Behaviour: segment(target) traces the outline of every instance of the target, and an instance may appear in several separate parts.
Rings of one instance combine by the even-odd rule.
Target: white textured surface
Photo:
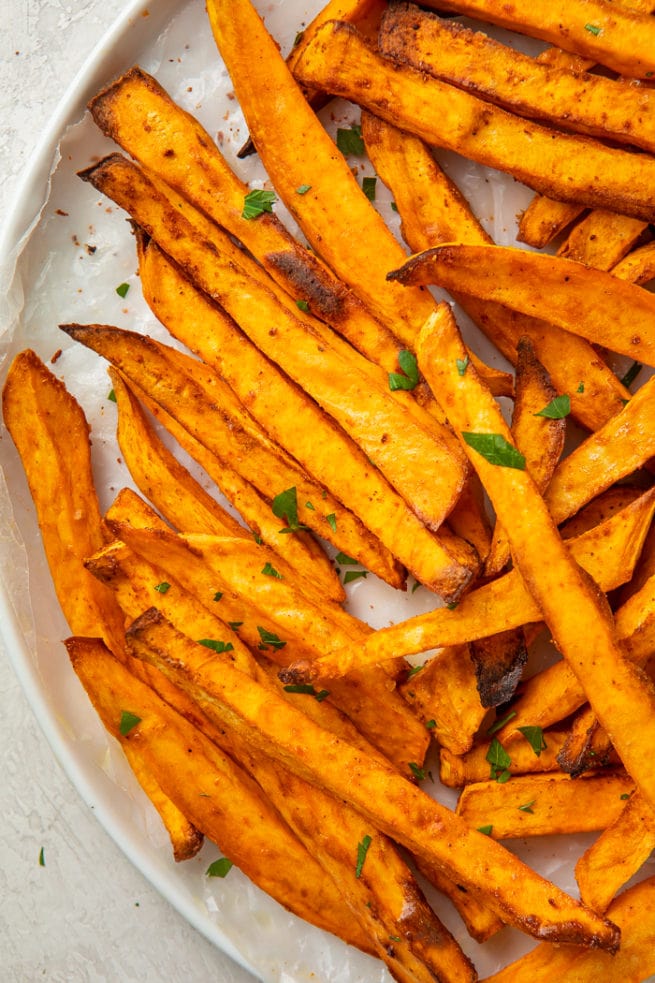
[[[0,812],[0,983],[30,983],[39,979],[62,983],[162,983],[249,983],[251,976],[236,967],[186,923],[133,868],[95,820],[57,764],[25,700],[4,652],[0,652]],[[90,50],[123,7],[121,0],[86,0],[82,5],[68,0],[0,0],[0,222],[13,202],[20,177],[61,95]],[[38,864],[43,847],[45,866]]]

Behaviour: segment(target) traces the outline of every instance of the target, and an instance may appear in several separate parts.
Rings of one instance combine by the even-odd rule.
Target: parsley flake
[[[119,726],[119,731],[122,736],[126,736],[135,727],[140,723],[142,718],[129,711],[122,710]]]
[[[274,192],[262,189],[256,189],[247,193],[244,198],[244,203],[242,213],[244,219],[251,220],[261,215],[266,212],[272,212],[272,207],[278,198]]]
[[[116,288],[116,292],[121,298],[125,298],[130,288],[130,284],[123,282]]]
[[[599,36],[602,32],[601,27],[590,23],[586,24],[584,29],[595,36]]]
[[[225,857],[222,857],[211,863],[206,872],[206,876],[211,877],[217,877],[222,878],[226,877],[233,865],[232,861]]]
[[[393,372],[388,375],[390,391],[404,390],[409,391],[415,389],[418,384],[419,380],[418,364],[415,356],[411,351],[405,350],[401,350],[398,354],[398,363],[402,373],[397,373]]]
[[[522,811],[527,813],[534,814],[532,807],[536,801],[536,798],[524,804],[519,806],[518,807],[519,811]]]
[[[325,516],[326,521],[330,525],[331,529],[335,532],[337,531],[337,524],[335,512]]]
[[[543,736],[543,731],[541,727],[537,726],[526,726],[518,728],[532,748],[536,756],[539,757],[541,753],[547,746]]]
[[[409,762],[409,767],[414,777],[420,782],[425,780],[427,776],[425,769],[421,767],[415,762]]]
[[[425,663],[414,666],[412,666],[409,670],[407,674],[408,679],[412,677],[425,668]]]
[[[161,594],[166,594],[171,587],[170,583],[163,581],[155,586],[153,589]]]
[[[584,382],[580,382],[577,388],[576,392],[580,394],[584,393],[585,389],[585,387]]]
[[[563,394],[555,397],[544,407],[538,412],[533,415],[555,420],[562,419],[569,415],[571,408],[569,394]]]
[[[286,641],[280,640],[278,636],[260,626],[256,626],[261,640],[259,647],[261,650],[265,650],[269,646],[275,649],[281,649],[286,646]]]
[[[464,376],[468,367],[470,360],[468,354],[464,359],[456,358],[456,364],[458,373],[460,376]]]
[[[365,145],[361,133],[361,125],[354,124],[349,129],[341,128],[337,129],[336,142],[338,148],[344,156],[350,155],[357,156],[362,156],[365,152]]]
[[[199,639],[198,643],[220,654],[226,652],[233,651],[234,648],[232,643],[214,639]]]
[[[431,719],[425,722],[425,727],[428,729],[435,729],[436,727],[436,721],[435,719]]]
[[[334,561],[342,565],[358,565],[359,561],[356,559],[340,551],[336,555]]]
[[[42,846],[39,853],[39,866],[44,867],[45,867],[45,860],[44,847]]]
[[[304,195],[313,187],[309,184],[303,184],[296,188],[296,193],[300,195]]]
[[[243,625],[243,621],[230,621],[232,622],[228,622],[228,626],[234,631],[236,632]]]
[[[357,850],[357,859],[355,873],[355,878],[360,878],[367,853],[372,842],[372,837],[369,835],[365,835],[360,843],[358,843]]]
[[[302,299],[297,299],[296,304],[297,308],[304,312],[310,312],[310,305],[306,300]]]
[[[315,688],[312,684],[288,684],[283,687],[285,692],[311,695],[320,703],[330,695],[330,691],[325,689],[318,691]]]
[[[477,828],[477,831],[487,836],[491,836],[493,829],[493,825],[489,824],[490,825],[485,825]]]
[[[213,602],[217,602],[221,600],[223,596],[223,592],[219,591],[217,591],[213,596]]]
[[[512,719],[517,716],[517,711],[509,711],[505,716],[495,721],[487,730],[487,734],[491,736],[502,728]]]
[[[261,573],[265,575],[273,577],[277,579],[284,579],[282,574],[281,574],[274,568],[270,562],[267,562],[262,569]]]
[[[367,575],[367,570],[358,570],[356,571],[347,571],[344,576],[344,585],[354,581],[361,578],[366,579]]]
[[[298,517],[297,491],[294,485],[274,497],[271,504],[272,511],[275,516],[287,522],[287,526],[280,530],[281,533],[293,533],[309,528],[299,522]]]
[[[375,201],[376,197],[376,190],[377,178],[373,177],[363,177],[362,182],[362,190],[369,201]]]
[[[506,782],[510,777],[510,773],[509,768],[511,764],[511,758],[498,739],[494,737],[486,754],[486,760],[490,765],[490,778],[500,783]]]
[[[115,403],[117,402],[117,398],[115,392],[116,391],[112,388],[108,394],[107,399]]]
[[[506,440],[502,434],[490,433],[462,432],[462,437],[465,443],[476,451],[490,463],[494,465],[520,470],[525,470],[526,466],[525,456],[516,448]]]

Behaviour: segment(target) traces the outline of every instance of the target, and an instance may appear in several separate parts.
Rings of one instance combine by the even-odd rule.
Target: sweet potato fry
[[[580,983],[639,983],[650,978],[655,969],[655,878],[650,878],[621,894],[611,906],[608,913],[621,929],[621,949],[614,957],[597,951],[584,951],[576,947],[561,947],[555,944],[543,943],[514,963],[485,979],[483,983],[552,983],[553,979],[574,979]]]
[[[141,251],[140,276],[146,301],[172,334],[195,351],[221,375],[264,429],[282,446],[286,443],[288,451],[316,478],[329,488],[357,514],[380,540],[422,583],[431,583],[435,549],[434,537],[376,469],[372,468],[357,446],[296,386],[248,340],[224,314],[185,279],[153,242]]]
[[[440,749],[440,778],[443,784],[449,787],[459,788],[472,783],[483,782],[489,779],[494,769],[489,760],[490,741],[478,744],[463,755],[454,754],[446,748]],[[545,747],[538,757],[522,735],[516,735],[510,740],[503,743],[502,747],[511,759],[510,763],[503,767],[503,771],[507,770],[512,775],[521,775],[557,771],[557,755],[566,738],[566,732],[549,731],[545,736]]]
[[[463,754],[472,746],[474,736],[486,714],[479,695],[475,673],[468,645],[458,645],[442,649],[422,666],[411,670],[407,680],[399,686],[399,690],[413,709],[417,717],[423,721],[441,747],[450,749],[453,754]],[[443,685],[444,678],[448,680],[448,686]]]
[[[502,929],[504,924],[500,918],[461,885],[457,884],[445,877],[439,869],[420,859],[415,861],[417,868],[430,883],[450,899],[463,921],[470,936],[480,943],[485,942]]]
[[[136,399],[119,372],[110,369],[118,410],[117,437],[125,463],[140,490],[167,519],[180,531],[195,532],[251,538],[251,534],[215,501],[180,463],[157,436]],[[296,549],[292,558],[302,562],[299,567],[290,562],[289,569],[296,569],[299,576],[310,578],[331,600],[344,601],[345,593],[332,564],[323,552]],[[278,537],[285,545],[284,553],[275,563],[287,565],[286,544],[288,537]]]
[[[577,862],[575,872],[582,899],[588,906],[601,913],[606,911],[615,896],[632,875],[636,873],[655,848],[655,812],[646,802],[638,791],[629,796],[619,816],[601,834],[591,847],[587,849]]]
[[[542,620],[540,609],[530,597],[518,571],[514,569],[503,576],[468,593],[454,609],[442,608],[409,619],[394,626],[378,630],[368,638],[362,651],[347,653],[334,650],[323,656],[312,670],[330,676],[347,671],[351,664],[367,664],[404,654],[414,654],[438,646],[462,644],[514,627]],[[650,490],[640,499],[592,530],[566,542],[572,556],[604,591],[613,589],[630,578],[650,524],[655,506],[655,491]],[[622,557],[617,556],[616,549],[625,552]],[[610,570],[612,560],[618,564]],[[633,526],[628,530],[627,522]]]
[[[162,701],[148,688],[91,641],[82,639],[68,647],[75,670],[106,727],[122,745],[137,749],[159,782],[200,829],[218,844],[224,853],[256,883],[286,907],[302,917],[370,951],[370,946],[350,914],[344,911],[340,894],[310,854],[298,841],[268,802],[256,784],[210,741]],[[125,708],[141,719],[126,735],[121,734],[119,726],[122,712]]]
[[[511,427],[516,445],[526,458],[526,467],[540,492],[545,491],[562,454],[566,432],[565,415],[552,417],[541,415],[552,405],[558,394],[548,374],[537,358],[531,341],[527,337],[519,340],[514,405]],[[510,560],[511,554],[507,537],[501,525],[497,522],[490,551],[485,562],[485,576],[493,576],[501,572]]]
[[[619,352],[647,364],[655,364],[655,338],[649,328],[655,317],[655,298],[648,292],[602,271],[590,269],[574,261],[535,252],[496,246],[451,245],[434,248],[410,259],[403,268],[390,274],[394,279],[412,284],[436,283],[446,288],[472,294],[482,300],[491,300],[535,317],[547,310],[550,321],[612,351]],[[638,332],[635,325],[643,326]]]
[[[354,351],[318,321],[311,321],[290,302],[261,282],[261,272],[251,260],[249,270],[241,269],[248,262],[230,240],[197,212],[189,222],[192,208],[182,205],[183,214],[171,203],[177,198],[126,160],[114,156],[84,174],[94,185],[128,208],[149,234],[154,234],[181,266],[188,267],[202,286],[230,312],[262,350],[294,378],[352,435],[427,526],[436,530],[453,506],[466,474],[459,449],[453,450],[453,435],[410,399],[401,399],[389,390],[388,376]],[[461,577],[464,583],[450,585],[455,591],[463,589],[471,576],[472,549],[443,531],[440,541],[445,579]],[[422,446],[430,462],[419,469],[409,465]],[[262,314],[265,309],[277,326],[272,334]],[[468,571],[456,568],[469,563]],[[399,414],[399,402],[406,412]]]
[[[476,676],[477,686],[482,706],[486,708],[498,706],[507,702],[513,696],[527,662],[528,654],[524,633],[519,627],[491,635],[483,639],[471,641],[470,650]]]
[[[655,279],[655,243],[651,242],[635,250],[615,265],[611,270],[612,274],[622,279],[639,285],[643,285]]]
[[[558,201],[543,195],[536,194],[519,218],[517,237],[518,241],[537,248],[544,248],[569,227],[584,211],[584,207],[576,203]]]
[[[600,209],[596,209],[576,224],[558,250],[556,255],[605,271],[612,270],[643,238],[648,226],[639,220]]]
[[[496,839],[505,839],[558,834],[592,832],[605,828],[619,816],[625,804],[625,797],[634,791],[634,780],[621,771],[573,779],[561,773],[539,774],[516,776],[506,783],[487,781],[466,785],[460,796],[456,813],[473,828],[491,827],[489,835]]]
[[[545,121],[559,128],[608,140],[638,146],[651,153],[655,150],[655,127],[652,116],[655,93],[602,76],[553,67],[458,23],[421,10],[413,4],[393,4],[382,19],[379,37],[379,50],[387,57],[468,91],[523,117]]]
[[[422,763],[429,741],[428,732],[399,695],[395,693],[393,679],[379,668],[353,672],[346,682],[336,681],[330,683],[330,693],[335,703],[353,720],[364,735],[400,769],[405,770],[410,761]],[[178,583],[209,609],[212,614],[216,614],[217,575],[200,559],[198,548],[190,549],[182,538],[171,535],[143,503],[138,510],[130,500],[126,505],[116,501],[107,514],[107,521],[120,538],[132,545],[135,551],[166,572],[170,579]],[[308,646],[311,639],[280,638],[253,618],[249,595],[250,582],[241,576],[242,587],[248,592],[244,600],[241,592],[225,591],[220,599],[222,621],[239,624],[240,636],[256,650],[262,646],[266,655],[283,666],[295,648],[303,658],[313,651]],[[350,631],[356,631],[357,621],[335,605],[328,606],[324,601],[315,601],[312,608],[321,603],[323,624],[328,612],[335,617],[345,616]],[[266,624],[271,625],[271,619],[284,614],[276,609],[266,613]],[[276,576],[262,575],[259,579],[270,587]],[[309,607],[304,599],[301,603],[306,616]],[[366,625],[359,623],[361,632],[370,631]],[[287,618],[293,618],[293,610],[286,611]]]
[[[480,896],[506,920],[538,937],[540,933],[556,934],[561,941],[577,941],[616,949],[618,936],[611,924],[598,918],[524,866],[509,853],[472,829],[390,768],[386,770],[347,743],[331,736],[248,678],[226,666],[220,678],[209,680],[194,656],[196,647],[151,611],[132,626],[128,638],[132,653],[156,664],[196,699],[209,717],[220,721],[223,714],[249,745],[284,762],[292,770],[349,803],[370,823],[414,852],[437,864],[452,877]],[[524,886],[519,903],[515,889],[517,877]],[[452,849],[452,837],[457,836],[457,851]]]
[[[591,707],[583,706],[576,715],[566,739],[558,755],[558,764],[561,770],[576,777],[588,770],[606,765],[612,753],[612,747],[608,739],[600,727]]]
[[[362,115],[362,133],[369,154],[378,174],[392,192],[401,218],[401,231],[411,250],[416,253],[442,242],[464,242],[484,245],[492,241],[475,217],[455,185],[444,173],[423,141],[363,110]],[[483,304],[468,295],[454,293],[454,299],[511,363],[517,364],[520,339],[525,336],[531,339],[538,357],[544,363],[558,391],[570,393],[571,413],[580,423],[594,430],[620,411],[629,394],[587,341],[542,320],[512,312],[498,304]]]
[[[655,214],[655,197],[649,184],[655,163],[639,154],[638,162],[630,151],[608,147],[593,138],[563,133],[514,115],[453,86],[405,66],[398,66],[376,54],[349,24],[332,23],[323,26],[303,51],[296,67],[296,77],[302,84],[322,88],[359,104],[379,116],[431,143],[510,174],[530,187],[555,198],[591,207],[606,208],[650,222]]]
[[[351,556],[357,557],[369,569],[384,572],[398,584],[397,564],[370,532],[322,486],[311,478],[286,454],[271,441],[255,423],[226,385],[213,373],[211,397],[198,381],[179,368],[178,359],[169,354],[166,347],[135,333],[99,326],[66,326],[66,332],[107,358],[134,383],[147,392],[213,453],[220,457],[228,457],[240,474],[267,497],[293,487],[297,489],[298,520]],[[201,370],[200,363],[196,363],[195,373]]]
[[[88,424],[82,409],[60,380],[51,373],[32,350],[26,350],[17,355],[9,369],[2,395],[3,418],[20,456],[35,507],[44,548],[57,596],[71,631],[75,634],[102,638],[118,657],[124,653],[124,628],[122,615],[109,591],[95,580],[83,567],[83,560],[103,545],[102,525],[97,495],[92,474]]]
[[[500,0],[428,0],[426,6],[467,15],[538,38],[611,68],[619,74],[646,79],[655,68],[655,25],[647,13],[639,11],[625,3],[608,4],[605,0],[551,0],[547,9],[538,8],[524,0],[508,5]]]

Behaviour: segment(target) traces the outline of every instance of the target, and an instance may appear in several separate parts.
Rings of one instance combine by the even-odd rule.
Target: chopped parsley
[[[427,777],[427,773],[425,769],[421,767],[415,762],[409,762],[409,766],[410,770],[415,778],[420,782],[424,781]]]
[[[543,736],[543,731],[541,727],[537,726],[526,726],[518,728],[532,748],[536,756],[539,757],[541,753],[547,746]]]
[[[585,387],[584,382],[580,382],[577,388],[576,392],[580,394],[584,393],[585,389]]]
[[[325,516],[326,521],[330,525],[331,529],[335,532],[337,531],[337,524],[335,512]]]
[[[369,201],[375,201],[376,197],[376,190],[377,178],[373,177],[363,177],[362,182],[362,190]]]
[[[486,754],[486,760],[490,765],[490,778],[500,783],[508,781],[511,776],[509,769],[511,762],[511,758],[498,739],[494,737]]]
[[[226,652],[233,651],[234,648],[231,642],[225,642],[221,640],[213,639],[199,639],[198,643],[220,654]]]
[[[356,559],[340,551],[336,555],[334,561],[342,565],[358,565],[359,561]]]
[[[362,137],[360,125],[353,124],[349,129],[341,128],[337,129],[336,142],[338,148],[344,156],[350,155],[357,156],[362,156],[365,152],[365,145]]]
[[[351,571],[346,572],[344,576],[344,585],[361,578],[366,579],[368,571],[364,570]]]
[[[410,391],[417,387],[419,380],[419,374],[417,361],[415,356],[410,350],[400,350],[398,354],[398,363],[402,373],[389,372],[389,386],[391,391],[401,390]]]
[[[303,184],[296,188],[296,193],[300,195],[304,195],[313,187],[309,184]]]
[[[487,730],[487,734],[491,736],[499,730],[512,719],[517,716],[517,711],[509,711],[505,716],[495,721]]]
[[[45,860],[44,847],[42,846],[39,853],[39,866],[44,867],[45,867]]]
[[[462,432],[462,437],[466,444],[475,450],[490,463],[498,466],[521,470],[525,470],[526,466],[525,456],[516,448],[506,440],[502,434],[490,433]]]
[[[284,579],[282,574],[281,574],[274,568],[270,562],[267,562],[262,569],[261,573],[265,575],[273,577],[277,579]]]
[[[232,622],[228,622],[228,626],[234,631],[236,632],[243,625],[243,621],[230,621]]]
[[[288,684],[283,687],[285,692],[310,695],[314,697],[318,702],[322,702],[324,700],[330,695],[330,691],[325,689],[317,691],[313,685],[300,683],[301,684]]]
[[[602,28],[593,24],[589,23],[586,24],[584,29],[595,36],[599,36],[602,32]]]
[[[533,415],[555,420],[562,419],[569,415],[571,410],[570,397],[567,393],[555,397],[542,409]]]
[[[281,649],[286,646],[286,641],[282,641],[277,635],[260,626],[256,626],[261,640],[259,647],[261,650],[265,650],[269,646],[275,649]]]
[[[153,589],[161,594],[166,594],[171,587],[170,583],[163,581],[155,586]]]
[[[468,367],[470,360],[468,354],[464,359],[456,358],[456,364],[458,373],[460,376],[464,376]]]
[[[244,198],[244,203],[242,213],[244,219],[251,220],[266,212],[272,212],[272,206],[278,198],[274,192],[262,189],[256,189],[247,193]]]
[[[487,836],[491,836],[493,829],[493,825],[489,824],[490,825],[485,825],[477,828],[477,831]]]
[[[310,305],[306,300],[302,299],[297,299],[296,304],[297,308],[304,312],[310,312]]]
[[[372,842],[371,836],[365,835],[360,843],[358,843],[357,850],[357,859],[355,871],[355,877],[360,878],[367,853]]]
[[[119,725],[119,731],[121,735],[125,736],[130,733],[130,731],[140,723],[142,718],[129,711],[122,710]]]
[[[214,602],[218,602],[222,599],[223,595],[223,592],[219,591],[217,591],[213,596],[213,600]]]
[[[107,399],[115,403],[117,402],[117,398],[115,392],[116,391],[112,388],[108,394]]]
[[[206,872],[206,876],[223,878],[227,876],[233,865],[232,861],[225,857],[222,857],[211,863]]]
[[[536,799],[534,799],[522,805],[518,806],[519,811],[521,811],[532,814],[535,812],[532,807],[536,801]]]
[[[116,288],[116,292],[121,298],[125,298],[130,288],[130,284],[123,282]]]
[[[298,516],[297,491],[295,485],[275,496],[272,501],[271,506],[274,515],[287,523],[286,527],[280,530],[280,533],[294,533],[308,528],[307,526],[299,523]]]
[[[435,719],[431,719],[425,722],[425,727],[428,729],[435,729],[436,727],[436,721]]]

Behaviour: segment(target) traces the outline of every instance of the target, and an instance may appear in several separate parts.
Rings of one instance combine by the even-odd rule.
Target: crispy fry
[[[610,742],[600,727],[594,713],[590,707],[584,706],[576,715],[566,740],[558,756],[558,764],[562,771],[576,777],[584,772],[607,764],[611,755],[612,750]]]
[[[377,469],[372,468],[359,450],[325,414],[245,337],[222,312],[190,284],[152,242],[141,252],[140,273],[145,297],[153,310],[174,336],[185,343],[217,370],[272,438],[282,445],[286,442],[289,450],[311,474],[340,496],[390,551],[423,583],[431,581],[435,549],[434,538]],[[299,418],[303,420],[302,428],[297,427]]]
[[[401,218],[401,232],[413,252],[419,252],[440,242],[492,243],[490,238],[473,214],[457,188],[441,169],[423,141],[363,110],[362,115],[362,132],[369,154],[378,174],[392,192]],[[521,336],[530,337],[557,390],[570,393],[572,415],[590,429],[596,429],[620,411],[629,393],[594,350],[589,342],[542,320],[517,314],[497,304],[482,304],[474,298],[456,292],[456,301],[511,363],[516,364]]]
[[[499,706],[511,699],[521,678],[528,656],[525,638],[522,629],[512,629],[470,642],[471,659],[474,665],[478,690],[482,706],[486,708]]]
[[[609,613],[599,599],[596,586],[585,576],[560,538],[548,509],[525,470],[496,466],[467,444],[470,460],[478,472],[500,520],[508,530],[513,557],[558,646],[586,692],[592,706],[628,771],[650,802],[655,802],[655,777],[646,765],[639,749],[641,741],[655,738],[655,688],[637,668],[623,656],[616,642]],[[428,382],[444,401],[448,400],[451,421],[458,432],[499,433],[507,442],[512,437],[493,398],[471,371],[460,377],[455,360],[462,357],[462,346],[450,308],[442,304],[438,314],[427,323],[422,332],[418,355]],[[535,535],[539,543],[539,556],[530,549],[530,539]],[[569,601],[565,611],[558,599],[564,591]]]
[[[410,671],[408,678],[398,689],[414,710],[417,717],[423,721],[441,747],[448,748],[455,754],[462,754],[472,746],[474,736],[486,714],[480,700],[475,673],[468,645],[458,645],[442,649],[421,667]]]
[[[640,285],[648,283],[655,278],[655,243],[651,242],[630,253],[611,269],[612,274],[624,280]]]
[[[633,247],[639,243],[648,227],[646,223],[636,219],[599,209],[593,211],[586,217],[576,224],[558,250],[556,255],[605,271],[612,270]]]
[[[488,757],[491,742],[486,741],[477,745],[463,755],[454,754],[446,748],[440,750],[440,778],[443,784],[449,787],[459,788],[472,783],[485,781],[494,776]],[[519,733],[502,745],[512,761],[506,767],[511,775],[532,774],[542,772],[553,772],[557,770],[557,755],[567,737],[566,732],[549,731],[545,736],[545,749],[537,756],[528,742]]]
[[[590,832],[605,828],[619,816],[624,806],[623,796],[630,795],[634,789],[634,782],[631,777],[621,771],[574,779],[561,773],[539,774],[516,776],[506,783],[488,781],[465,785],[458,802],[457,814],[473,828],[491,826],[489,835],[496,839],[519,838],[545,835]]]
[[[520,215],[517,236],[517,240],[536,248],[543,248],[564,231],[584,212],[584,207],[576,203],[558,201],[544,195],[536,194],[528,206]]]
[[[655,198],[649,184],[655,163],[639,154],[638,162],[630,151],[607,147],[595,139],[561,132],[521,118],[435,78],[428,78],[410,67],[398,66],[373,52],[352,26],[333,22],[323,26],[303,52],[296,67],[296,76],[302,84],[322,88],[356,103],[431,143],[508,173],[535,190],[553,197],[592,207],[607,208],[650,222],[655,214]]]
[[[599,912],[605,912],[620,889],[650,856],[655,846],[655,812],[646,802],[640,792],[635,792],[627,799],[619,816],[601,834],[579,859],[576,865],[575,872],[582,900],[590,907]]]
[[[514,569],[507,574],[468,593],[454,609],[440,608],[376,632],[370,636],[361,652],[349,653],[333,651],[322,657],[313,669],[319,676],[322,671],[328,676],[347,671],[351,664],[362,665],[397,656],[413,654],[438,646],[462,644],[515,627],[542,620],[540,609],[530,597],[518,571]],[[609,591],[630,578],[650,524],[655,506],[655,491],[651,490],[640,499],[592,530],[566,542],[572,556],[587,572],[603,591]],[[624,554],[620,558],[614,550],[618,548]],[[611,560],[618,565],[610,570]],[[633,527],[628,531],[628,521]]]
[[[195,657],[195,647],[152,611],[133,625],[128,635],[132,653],[158,665],[196,699],[209,717],[219,719],[223,713],[249,744],[288,764],[289,768],[350,804],[375,827],[435,864],[480,896],[506,920],[538,937],[540,933],[556,934],[561,941],[583,940],[587,943],[615,949],[619,939],[611,924],[599,919],[520,863],[508,852],[486,840],[389,767],[384,769],[344,741],[339,741],[311,723],[243,675],[226,667],[220,678],[209,680]],[[517,903],[515,887],[517,877],[521,879],[523,901]],[[458,851],[448,847],[452,836],[457,836]],[[440,831],[430,836],[429,830]]]
[[[502,929],[504,924],[501,919],[460,884],[456,884],[444,876],[442,872],[434,866],[427,863],[419,858],[415,862],[418,869],[431,884],[450,899],[463,921],[470,936],[480,943],[485,942]]]
[[[610,5],[604,0],[550,0],[547,8],[537,7],[524,0],[508,5],[500,0],[428,0],[426,6],[468,15],[541,39],[613,69],[620,74],[645,79],[655,68],[655,25],[646,12],[640,12],[633,3],[614,3]]]
[[[595,343],[648,364],[655,364],[655,338],[649,328],[655,317],[655,298],[646,291],[602,271],[590,269],[571,260],[507,247],[454,245],[434,248],[410,259],[402,269],[391,274],[394,279],[412,284],[437,283],[441,286],[472,294],[482,300],[491,300],[533,316],[547,310],[550,321]],[[643,325],[636,333],[635,324]]]
[[[561,129],[637,146],[651,153],[655,150],[655,127],[652,116],[655,93],[598,75],[579,73],[545,64],[483,34],[419,9],[414,4],[392,5],[383,18],[379,38],[379,47],[382,54],[397,62],[446,81],[523,117],[545,121]]]
[[[101,637],[117,656],[124,654],[123,619],[110,592],[96,581],[83,567],[83,559],[101,547],[104,543],[98,500],[92,475],[88,424],[83,411],[61,381],[50,372],[33,351],[27,350],[17,355],[9,369],[2,396],[3,417],[21,458],[36,511],[44,549],[59,602],[73,634]]]
[[[386,578],[398,583],[397,566],[388,553],[351,513],[317,482],[311,478],[261,431],[226,385],[212,373],[212,396],[194,379],[179,367],[179,356],[173,357],[164,346],[137,334],[103,326],[66,326],[63,330],[105,356],[133,382],[148,393],[210,451],[220,457],[227,456],[241,475],[267,497],[293,487],[297,489],[298,520],[350,555],[357,557],[367,568],[386,573]],[[196,374],[203,369],[199,362],[192,369]],[[333,524],[326,518],[333,515]]]
[[[526,466],[541,494],[546,489],[563,451],[566,432],[565,416],[553,419],[540,415],[558,395],[548,374],[535,355],[534,347],[528,337],[519,341],[514,405],[511,428],[517,446],[526,458]],[[485,563],[485,576],[493,576],[501,572],[510,560],[511,554],[507,537],[501,525],[497,522],[490,552]]]
[[[302,917],[366,949],[370,947],[350,915],[343,911],[340,894],[312,857],[289,830],[252,780],[198,730],[190,725],[106,653],[84,639],[68,647],[74,667],[108,730],[125,746],[136,747],[160,783],[205,834],[219,844],[224,853],[256,883],[282,904]],[[126,735],[119,733],[120,712],[128,707],[140,720]]]
[[[583,951],[576,947],[563,947],[550,943],[542,943],[529,953],[499,972],[485,979],[483,983],[552,983],[553,979],[575,978],[576,983],[639,983],[648,979],[655,970],[655,877],[626,890],[610,907],[609,914],[620,927],[622,941],[620,951],[613,957],[600,952]]]
[[[627,485],[617,485],[606,490],[592,500],[561,526],[560,531],[563,538],[568,539],[576,537],[589,531],[637,501],[643,495],[643,489]],[[642,549],[637,566],[641,566],[643,559],[644,552]],[[644,547],[652,533],[650,528],[644,543]]]

